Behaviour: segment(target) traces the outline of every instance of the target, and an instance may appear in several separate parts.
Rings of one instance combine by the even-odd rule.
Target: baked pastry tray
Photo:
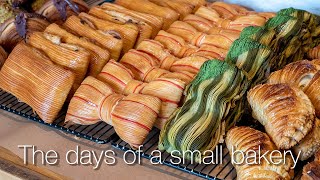
[[[114,148],[124,151],[131,149],[128,143],[121,140],[117,135],[113,127],[103,122],[88,126],[78,125],[69,125],[64,123],[67,107],[63,108],[58,117],[52,124],[49,124],[40,119],[38,115],[34,112],[31,107],[24,103],[19,101],[16,97],[0,89],[0,109],[4,110],[23,117],[29,120],[34,121],[55,129],[101,144],[111,143]],[[160,130],[154,128],[149,134],[143,146],[143,153],[139,154],[144,158],[151,160],[155,162],[163,164],[168,166],[197,176],[206,179],[211,179],[215,180],[224,179],[236,179],[236,171],[231,163],[231,159],[228,150],[224,144],[219,144],[217,149],[220,156],[214,158],[217,163],[213,164],[205,164],[191,163],[189,160],[179,164],[175,163],[175,159],[167,153],[162,151],[161,154],[161,159],[153,156],[152,153],[157,149]],[[98,5],[104,2],[111,2],[114,0],[87,0],[86,2],[91,6]],[[301,175],[299,171],[294,179],[300,179]],[[297,165],[302,167],[302,163]],[[301,167],[296,169],[302,169]]]

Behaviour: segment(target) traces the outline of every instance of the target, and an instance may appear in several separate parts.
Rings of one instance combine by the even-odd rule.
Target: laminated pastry
[[[167,32],[181,37],[188,43],[190,43],[194,36],[198,31],[198,30],[191,25],[185,22],[181,21],[175,21],[169,28],[167,31]]]
[[[160,109],[161,101],[157,98],[149,95],[133,94],[126,96],[114,93],[108,85],[92,77],[87,77],[82,83],[71,100],[68,109],[65,121],[85,125],[94,124],[102,120],[103,121],[113,126],[116,132],[120,138],[128,143],[131,147],[136,148],[143,144],[144,141],[151,130],[155,122]]]
[[[293,147],[293,150],[296,156],[298,156],[299,155],[299,159],[303,161],[308,159],[314,155],[320,148],[320,120],[318,119],[316,119],[311,131],[307,134],[305,138],[300,141],[297,145]],[[298,154],[300,153],[300,155]]]
[[[228,50],[211,45],[202,45],[200,48],[196,49],[189,49],[184,55],[184,57],[192,56],[196,56],[201,57],[207,59],[215,59],[224,60],[226,58],[228,51]]]
[[[89,6],[87,5],[85,1],[81,0],[36,0],[31,4],[33,11],[44,16],[51,22],[56,22],[54,23],[62,24],[66,19],[72,15],[77,15],[81,12],[86,12],[89,10]]]
[[[239,11],[236,10],[240,10],[240,7],[238,6],[233,5],[228,3],[222,2],[215,2],[208,5],[208,7],[209,7],[213,10],[217,12],[221,18],[226,19],[231,19],[236,16],[239,15]],[[242,11],[240,12],[244,12],[243,10],[245,9],[241,8]]]
[[[134,93],[143,94],[153,96],[159,98],[162,102],[160,111],[159,115],[159,119],[156,125],[157,128],[161,129],[164,123],[175,110],[177,108],[182,96],[185,87],[185,83],[177,79],[163,78],[158,78],[148,83],[145,83],[141,81],[134,80],[132,72],[121,64],[112,60],[108,62],[101,72],[96,78],[107,84],[117,93],[127,95]]]
[[[154,30],[151,26],[143,21],[141,21],[138,19],[128,15],[122,13],[104,10],[100,8],[96,7],[94,7],[90,9],[89,14],[103,20],[120,25],[125,26],[123,25],[131,24],[127,26],[130,26],[133,25],[137,27],[139,32],[136,39],[135,46],[145,39],[150,39]]]
[[[284,157],[285,154],[278,151],[280,153],[275,153],[277,148],[268,136],[268,135],[262,132],[249,127],[242,126],[240,127],[235,127],[228,131],[226,138],[226,144],[229,152],[241,152],[247,155],[242,157],[240,153],[236,154],[230,154],[233,158],[234,165],[237,173],[237,180],[262,179],[282,179],[289,180],[293,178],[294,173],[292,168],[293,162],[290,156],[288,155]],[[266,159],[262,158],[260,162],[259,157],[263,154]],[[255,159],[259,159],[259,163],[254,163]],[[278,164],[269,163],[271,162],[277,162]],[[279,158],[274,159],[275,155]]]
[[[320,179],[320,151],[319,149],[317,153],[316,153],[314,161],[304,166],[302,175],[301,180],[316,180]]]
[[[58,44],[65,43],[72,44],[78,46],[79,46],[87,50],[91,54],[90,59],[89,68],[87,74],[88,76],[92,76],[94,77],[101,71],[104,66],[108,61],[110,57],[110,52],[109,54],[108,50],[102,48],[94,44],[87,40],[87,39],[76,36],[70,33],[66,30],[56,24],[50,24],[45,30],[45,32],[49,34],[58,36],[59,40]]]
[[[152,31],[151,38],[154,38],[158,32],[162,29],[163,25],[164,22],[162,17],[156,16],[149,13],[145,13],[139,12],[132,10],[126,8],[113,3],[105,3],[100,6],[98,6],[104,10],[104,11],[112,16],[127,19],[127,21],[131,21],[131,19],[134,19],[135,21],[142,22],[151,26]]]
[[[312,48],[314,49],[309,50],[308,54],[308,58],[313,59],[320,59],[320,44],[319,46]]]
[[[188,56],[190,57],[186,57],[176,60],[171,66],[170,71],[175,72],[189,72],[193,74],[197,74],[200,70],[201,66],[207,61],[208,61],[208,58],[200,56]]]
[[[224,33],[210,34],[210,35],[202,33],[197,33],[193,38],[191,41],[191,44],[196,46],[200,47],[203,45],[211,45],[220,48],[228,50],[234,41],[240,37],[231,33]]]
[[[103,20],[90,15],[85,13],[80,13],[79,15],[80,19],[85,20],[88,24],[92,24],[96,29],[106,32],[116,32],[120,34],[122,39],[123,39],[123,48],[122,52],[123,54],[127,52],[134,47],[135,44],[139,33],[139,30],[137,26],[131,23],[127,23],[122,25],[110,22],[110,21]]]
[[[269,83],[276,84],[281,83],[285,83],[300,89],[308,96],[312,103],[315,108],[316,113],[317,117],[320,117],[320,100],[319,96],[320,96],[319,92],[320,84],[320,72],[316,65],[314,65],[312,61],[302,60],[303,61],[298,61],[287,65],[282,69],[278,71],[272,73],[269,78]]]
[[[225,135],[225,131],[232,127],[240,119],[243,112],[243,104],[244,100],[243,96],[247,90],[249,82],[242,72],[234,66],[219,60],[211,60],[204,63],[195,79],[187,86],[186,93],[185,102],[182,107],[177,109],[173,115],[169,118],[161,132],[158,146],[160,150],[166,150],[167,152],[176,154],[179,156],[176,152],[180,152],[180,156],[184,152],[189,151],[193,152],[197,150],[201,152],[201,157],[199,153],[194,154],[192,158],[190,153],[184,154],[187,159],[193,158],[193,159],[198,161],[205,157],[207,152],[214,149],[219,142],[223,142],[223,136]]]
[[[71,95],[78,88],[85,77],[86,76],[90,60],[90,53],[84,49],[78,46],[71,44],[61,42],[61,38],[59,36],[55,36],[51,34],[39,32],[33,32],[28,38],[28,44],[40,50],[46,54],[50,58],[52,62],[70,70],[75,74],[75,79],[73,89]]]
[[[170,8],[178,13],[179,13],[180,17],[180,21],[181,20],[186,16],[194,11],[195,7],[193,5],[186,2],[182,2],[169,0],[149,0],[149,1],[154,3],[160,6],[166,7]]]
[[[315,119],[315,111],[313,105],[305,93],[296,87],[291,87],[286,84],[265,84],[256,86],[248,92],[248,101],[252,109],[252,116],[260,122],[264,127],[267,133],[279,149],[289,149],[299,143],[311,130]]]
[[[39,15],[30,13],[24,13],[22,12],[17,14],[12,12],[12,16],[4,21],[0,26],[0,44],[7,52],[11,52],[11,51],[15,46],[18,43],[22,40],[29,34],[32,32],[41,31],[43,31],[49,24],[49,23],[46,19]]]
[[[207,2],[206,0],[174,0],[178,2],[187,3],[193,5],[195,7],[194,10],[195,11],[201,6],[205,5]]]
[[[155,4],[147,0],[116,0],[115,3],[129,9],[153,15],[158,16],[163,18],[163,24],[162,29],[164,29],[164,30],[168,29],[171,24],[175,21],[179,19],[179,14],[175,11],[171,9],[166,7],[162,7]]]
[[[97,45],[107,49],[110,53],[112,59],[117,60],[119,59],[123,46],[123,41],[121,37],[118,33],[112,32],[106,32],[99,30],[95,29],[86,22],[75,16],[70,16],[65,22],[63,27],[65,27],[68,31],[73,33],[79,36],[88,38],[89,40],[93,42]]]
[[[209,31],[213,26],[214,28],[214,24],[213,22],[206,19],[202,17],[192,14],[191,14],[187,16],[183,19],[183,22],[185,22],[189,24],[194,27],[194,28],[198,30],[196,31],[204,32]]]
[[[35,49],[22,42],[17,45],[11,53],[0,71],[0,88],[14,95],[18,100],[27,104],[32,107],[34,111],[38,114],[41,119],[48,123],[52,123],[58,115],[65,101],[74,82],[75,77],[72,72],[54,64],[44,55]]]
[[[6,60],[8,55],[4,49],[0,46],[0,71],[1,69],[1,68]]]

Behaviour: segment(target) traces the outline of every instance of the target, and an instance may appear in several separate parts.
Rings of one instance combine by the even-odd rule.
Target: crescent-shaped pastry
[[[108,50],[102,48],[94,44],[87,40],[87,39],[76,36],[70,33],[66,30],[62,28],[58,25],[53,23],[46,28],[45,32],[50,34],[55,35],[61,38],[61,41],[69,44],[73,44],[81,47],[85,49],[90,52],[91,56],[89,67],[87,74],[87,75],[96,77],[95,76],[101,71],[104,66],[108,61],[110,57],[110,52],[109,54]]]
[[[279,149],[289,149],[299,143],[311,130],[315,119],[315,110],[309,98],[299,89],[295,87],[291,87],[286,84],[264,84],[256,86],[248,92],[248,100],[252,110],[253,117],[259,121],[264,126],[267,133]]]
[[[290,156],[288,154],[285,158],[283,153],[274,153],[272,152],[278,149],[277,148],[268,136],[268,135],[262,132],[249,127],[240,126],[242,127],[235,127],[228,131],[226,138],[226,144],[230,154],[233,158],[233,162],[237,172],[237,180],[262,179],[270,180],[279,179],[283,179],[290,180],[293,176],[293,169],[291,169],[293,162]],[[258,157],[264,153],[267,160],[263,159],[258,163],[254,163],[254,159]],[[275,154],[280,158],[276,160],[271,159]],[[270,163],[271,160],[273,161],[277,161],[278,165]],[[236,154],[233,152],[242,152]],[[246,154],[243,156],[241,154],[241,153]],[[247,160],[243,159],[247,157]],[[281,161],[278,160],[281,158]]]
[[[72,72],[54,64],[44,55],[39,52],[39,51],[24,43],[19,43],[11,53],[0,71],[0,88],[14,95],[18,100],[27,104],[38,114],[41,119],[48,123],[52,123],[58,115],[63,105],[64,104],[74,82],[75,77]]]
[[[1,71],[1,67],[2,67],[4,63],[7,58],[8,55],[4,49],[0,46],[0,69]]]

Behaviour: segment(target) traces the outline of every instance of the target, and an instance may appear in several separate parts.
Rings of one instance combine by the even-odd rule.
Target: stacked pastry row
[[[186,90],[186,99],[184,104],[169,119],[161,132],[159,144],[159,148],[168,152],[177,151],[181,152],[198,150],[205,155],[206,150],[212,150],[220,142],[222,142],[226,131],[232,127],[241,117],[245,109],[246,99],[245,100],[246,91],[258,84],[266,81],[271,71],[280,69],[286,64],[299,59],[303,59],[312,48],[316,46],[319,39],[319,19],[317,16],[305,11],[290,8],[282,10],[273,18],[269,19],[265,26],[259,27],[247,27],[241,33],[239,38],[233,42],[227,55],[223,63],[218,60],[208,61],[203,65],[196,77],[188,86]]]

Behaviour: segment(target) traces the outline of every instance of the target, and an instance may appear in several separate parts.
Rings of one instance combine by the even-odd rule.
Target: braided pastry
[[[286,84],[265,84],[256,86],[248,92],[248,100],[253,112],[252,113],[253,117],[259,121],[264,126],[266,131],[276,145],[280,149],[289,149],[294,146],[304,138],[311,129],[315,118],[315,111],[313,105],[305,94],[299,89],[295,87],[291,87]]]
[[[267,162],[272,159],[272,151],[277,150],[276,147],[270,139],[267,134],[264,133],[249,127],[241,127],[235,127],[228,131],[226,139],[226,144],[228,149],[231,155],[235,159],[232,161],[238,163],[245,162],[242,164],[232,164],[235,166],[237,173],[237,179],[241,180],[258,179],[266,179],[270,180],[277,179],[286,179],[288,180],[292,178],[294,173],[291,167],[293,164],[291,157],[288,154],[285,158],[281,153],[281,161],[278,165]],[[254,159],[262,154],[266,154],[267,161],[263,159],[259,164],[254,164]],[[250,154],[246,157],[248,162],[247,164],[243,156],[241,156],[240,153],[236,155],[231,153],[232,152],[240,151],[245,154]],[[280,157],[279,153],[277,156]]]
[[[85,125],[94,124],[102,120],[103,121],[113,126],[119,137],[128,143],[134,148],[138,148],[144,141],[154,124],[159,112],[161,101],[157,98],[149,95],[133,94],[126,96],[114,93],[111,87],[100,81],[92,77],[87,77],[78,89],[70,102],[65,120],[67,122],[71,122]]]

